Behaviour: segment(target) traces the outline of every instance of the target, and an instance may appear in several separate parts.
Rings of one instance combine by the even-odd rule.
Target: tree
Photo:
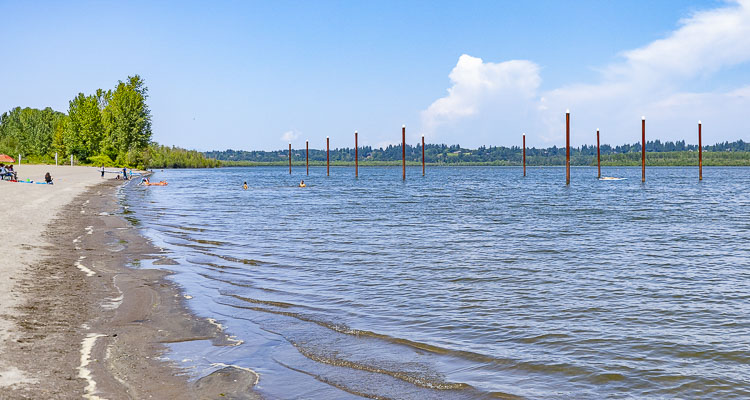
[[[64,123],[66,116],[49,108],[42,110],[16,107],[0,116],[0,152],[5,152],[13,154],[22,154],[28,156],[47,156],[51,154],[54,132]]]
[[[113,159],[127,160],[129,152],[139,152],[147,147],[152,136],[151,125],[151,113],[146,102],[148,89],[140,76],[136,75],[128,78],[127,82],[119,81],[114,92],[100,93],[102,100],[100,104],[104,105],[102,112],[104,122],[106,129],[106,141],[101,150]]]
[[[80,160],[84,160],[99,153],[104,134],[102,118],[97,97],[93,95],[87,96],[80,92],[79,95],[69,102],[69,119],[63,137],[63,142],[68,154],[72,154]]]

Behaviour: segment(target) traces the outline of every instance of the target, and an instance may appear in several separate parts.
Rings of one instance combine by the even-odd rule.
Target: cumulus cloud
[[[281,136],[281,141],[286,142],[292,142],[297,139],[300,135],[300,132],[299,132],[295,130],[291,130],[284,132]]]
[[[592,143],[596,129],[601,128],[607,143],[635,142],[639,140],[640,115],[647,115],[648,136],[665,140],[685,139],[692,143],[697,119],[703,120],[706,133],[717,141],[749,137],[743,123],[750,106],[750,87],[743,86],[719,91],[699,91],[694,89],[696,80],[710,80],[727,69],[750,63],[750,0],[734,1],[717,9],[698,12],[680,21],[678,28],[665,37],[638,48],[622,52],[620,60],[603,67],[591,83],[573,83],[541,92],[539,69],[533,62],[519,60],[497,63],[484,62],[479,58],[463,55],[450,75],[452,85],[447,96],[436,100],[422,113],[424,129],[438,136],[442,133],[473,135],[472,130],[490,130],[492,134],[479,135],[480,139],[495,138],[483,144],[511,144],[517,142],[518,132],[528,131],[532,143],[544,145],[561,143],[565,109],[571,109],[573,144]],[[499,105],[508,117],[499,118]]]
[[[427,138],[438,139],[441,131],[470,129],[477,138],[492,139],[494,132],[491,128],[515,123],[516,117],[526,115],[536,107],[537,93],[541,80],[538,67],[535,63],[524,60],[513,60],[499,63],[485,62],[480,58],[464,54],[459,59],[449,76],[452,83],[447,95],[434,101],[422,114],[423,129]]]

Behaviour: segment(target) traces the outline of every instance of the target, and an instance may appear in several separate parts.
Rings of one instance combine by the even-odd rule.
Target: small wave
[[[444,390],[459,390],[473,388],[469,385],[464,383],[448,382],[443,381],[440,376],[426,376],[407,372],[391,370],[352,361],[330,355],[325,355],[317,354],[295,342],[291,342],[300,353],[306,357],[314,361],[330,365],[360,370],[368,372],[387,375],[412,384],[418,386],[431,389]]]
[[[218,257],[227,261],[249,265],[251,265],[255,266],[261,264],[261,262],[256,260],[250,259],[242,259],[230,256],[222,255],[215,255],[218,256]]]
[[[191,239],[194,241],[198,243],[211,245],[216,246],[223,246],[228,244],[225,242],[218,241],[214,240],[198,239]]]
[[[294,304],[282,302],[272,301],[267,301],[254,299],[245,297],[238,295],[233,294],[229,294],[228,296],[247,302],[255,304],[261,304],[273,306],[281,308],[290,308],[295,306]]]

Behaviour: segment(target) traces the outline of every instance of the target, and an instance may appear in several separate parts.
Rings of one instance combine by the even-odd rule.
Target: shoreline
[[[214,398],[224,396],[235,398],[261,398],[251,390],[259,377],[251,371],[230,366],[220,366],[212,374],[196,379],[183,367],[164,358],[168,343],[196,340],[209,340],[216,346],[236,345],[217,325],[190,313],[177,286],[166,278],[171,272],[130,266],[143,260],[163,265],[173,264],[121,215],[115,194],[124,182],[108,179],[92,185],[63,207],[43,228],[41,252],[25,273],[16,278],[15,290],[22,300],[15,307],[18,312],[8,318],[16,324],[11,330],[12,338],[1,348],[0,361],[11,368],[0,369],[0,381],[4,396],[19,398],[83,397],[88,399],[111,398]],[[4,370],[16,372],[3,376]]]

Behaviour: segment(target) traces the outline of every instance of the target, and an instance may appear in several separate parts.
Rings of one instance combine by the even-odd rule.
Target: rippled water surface
[[[750,168],[705,168],[703,183],[697,180],[697,168],[649,168],[645,185],[640,182],[640,168],[604,168],[604,175],[628,178],[622,181],[598,182],[593,168],[573,168],[572,184],[566,188],[563,168],[529,168],[525,179],[520,168],[465,167],[449,168],[408,169],[406,182],[401,181],[401,168],[363,167],[355,180],[353,168],[332,168],[328,178],[324,168],[295,169],[291,177],[286,169],[269,167],[207,170],[164,170],[153,177],[169,181],[169,187],[130,187],[124,200],[146,234],[179,264],[165,267],[176,272],[173,277],[192,298],[188,303],[198,315],[215,318],[243,344],[219,348],[203,342],[173,345],[172,357],[200,371],[222,363],[250,368],[260,373],[258,390],[270,398],[339,398],[366,397],[415,399],[438,398],[733,398],[750,396]],[[303,178],[308,188],[294,187]]]

